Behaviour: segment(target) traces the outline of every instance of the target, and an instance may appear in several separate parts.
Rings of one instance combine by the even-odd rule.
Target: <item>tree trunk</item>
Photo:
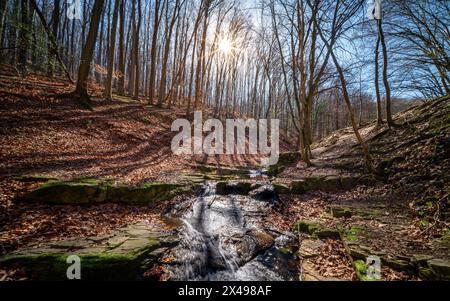
[[[48,50],[49,48],[48,57],[48,76],[53,77],[55,69],[55,62],[57,54],[58,48],[57,50],[58,44],[57,46],[58,36],[58,29],[60,18],[60,0],[55,0],[54,3],[54,7],[52,15],[52,35],[54,38],[56,43],[51,43],[53,42],[49,41]]]
[[[23,77],[27,74],[27,67],[28,53],[30,41],[30,16],[29,9],[28,0],[21,0],[21,25],[19,29],[19,43],[18,64],[18,68]]]
[[[154,98],[155,93],[156,71],[156,61],[158,37],[159,24],[160,20],[159,19],[159,15],[160,1],[156,1],[155,3],[155,7],[154,22],[152,38],[151,51],[150,75],[149,94],[149,101],[152,105]]]
[[[378,35],[376,44],[375,53],[375,89],[376,93],[377,111],[377,126],[378,126],[382,125],[383,121],[382,115],[381,100],[381,96],[379,82],[379,54],[380,36]]]
[[[122,0],[121,2],[120,0],[120,17],[119,40],[119,70],[120,72],[118,82],[118,94],[123,95],[125,94],[125,51],[124,47],[125,29],[125,4],[126,0]]]
[[[105,84],[105,90],[104,95],[106,99],[112,99],[112,79],[114,68],[115,45],[116,39],[116,31],[118,15],[119,6],[121,6],[121,0],[115,0],[111,30],[110,39],[110,43],[108,57],[108,65],[107,76]]]
[[[383,59],[383,81],[385,89],[385,98],[387,125],[390,127],[396,126],[395,125],[392,118],[391,101],[391,91],[389,82],[388,77],[388,64],[387,49],[384,37],[384,35],[382,27],[382,20],[380,19],[381,20],[377,20],[378,26],[378,32],[382,47]]]
[[[93,7],[89,31],[86,41],[85,46],[82,51],[77,81],[76,90],[74,91],[77,96],[79,96],[82,103],[89,102],[89,98],[87,88],[90,68],[92,60],[97,37],[100,20],[102,13],[104,2],[104,0],[96,0]]]
[[[134,88],[133,99],[138,100],[139,96],[140,80],[140,76],[139,55],[139,46],[140,48],[139,41],[139,34],[141,21],[142,17],[141,4],[141,0],[138,0],[137,5],[138,19],[134,29],[134,39],[133,56],[133,60],[135,65],[134,70],[135,68],[134,83]]]
[[[343,95],[349,113],[352,126],[356,137],[363,151],[366,166],[371,173],[376,174],[376,172],[373,166],[372,159],[369,150],[368,146],[361,136],[359,132],[358,127],[353,109],[351,104],[344,73],[341,67],[338,62],[336,57],[333,51],[331,51],[331,55],[336,68],[338,72],[339,78],[341,82]]]

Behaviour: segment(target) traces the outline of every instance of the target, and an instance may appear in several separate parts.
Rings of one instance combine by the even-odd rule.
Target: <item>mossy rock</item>
[[[14,180],[22,182],[40,182],[55,181],[58,179],[53,177],[42,175],[21,175],[23,176],[18,176],[13,178]]]
[[[164,239],[160,240],[149,231],[136,236],[120,237],[121,232],[129,234],[131,230],[139,230],[139,224],[129,226],[118,231],[117,235],[109,237],[103,237],[102,244],[94,243],[95,239],[90,239],[86,245],[85,240],[75,241],[71,240],[53,243],[39,249],[28,249],[17,251],[0,259],[0,266],[23,267],[32,280],[67,280],[66,274],[67,268],[72,264],[66,262],[69,255],[76,255],[81,259],[81,280],[139,280],[147,267],[159,257],[158,253],[168,247],[173,247],[175,241]],[[74,246],[74,242],[78,248],[74,249],[69,245]]]
[[[136,248],[128,250],[128,252],[121,252],[114,250],[108,252],[88,253],[79,252],[67,253],[44,253],[36,254],[32,252],[29,254],[13,255],[4,257],[0,261],[0,266],[14,266],[23,267],[33,280],[67,280],[66,271],[71,264],[66,262],[69,255],[77,255],[80,257],[81,275],[81,280],[138,280],[141,276],[145,268],[143,265],[144,261],[154,257],[151,253],[163,246],[158,240],[149,239],[143,244],[135,245]]]
[[[427,266],[427,261],[433,259],[433,256],[429,255],[416,254],[411,257],[411,263],[417,267],[415,268],[423,267]]]
[[[328,212],[332,217],[337,218],[345,217],[346,218],[350,218],[352,215],[352,211],[350,208],[336,207],[329,207],[328,210]]]
[[[339,239],[340,237],[340,233],[338,230],[327,228],[321,228],[314,231],[313,236],[315,236],[322,239]]]
[[[432,259],[427,262],[429,267],[433,271],[436,276],[436,279],[439,280],[449,281],[450,279],[450,261],[442,259]]]
[[[178,193],[183,192],[180,185],[167,183],[152,183],[146,184],[140,187],[130,187],[122,185],[113,185],[109,182],[105,182],[94,179],[80,179],[82,180],[61,182],[55,181],[51,181],[45,184],[23,197],[24,200],[31,202],[41,202],[53,204],[92,204],[110,202],[115,203],[138,204],[147,204],[156,201],[166,200],[172,198]]]
[[[428,267],[422,267],[418,269],[420,270],[419,271],[418,276],[423,280],[432,280],[436,279],[436,276],[432,269]]]
[[[279,158],[277,163],[273,165],[269,166],[268,170],[267,171],[267,175],[271,176],[275,176],[282,172],[286,167],[300,160],[300,153],[298,152],[284,152],[279,154]]]
[[[143,186],[134,188],[125,186],[111,186],[107,188],[106,196],[106,200],[113,202],[132,204],[147,204],[151,202],[156,201],[166,200],[171,198],[175,196],[176,192],[178,191],[179,185],[175,184],[161,183],[150,183]]]
[[[274,189],[277,194],[286,194],[290,193],[291,189],[287,185],[279,183],[274,183],[273,185]]]
[[[361,228],[357,227],[353,227],[341,233],[341,238],[344,242],[348,244],[352,244],[356,243],[359,239],[359,235],[362,230]]]
[[[362,250],[359,246],[353,245],[347,247],[347,251],[352,258],[354,259],[361,260],[365,260],[369,255],[366,251]]]
[[[228,176],[243,175],[247,175],[249,174],[249,170],[244,168],[235,168],[222,166],[218,167],[214,165],[204,165],[201,164],[197,165],[192,165],[192,167],[199,171],[203,173],[213,174],[220,176]]]
[[[89,204],[102,202],[105,197],[105,192],[101,189],[99,189],[99,185],[90,183],[80,182],[49,182],[28,194],[24,196],[25,200],[33,202],[42,202],[54,204]]]
[[[361,281],[376,281],[378,280],[367,276],[368,269],[368,267],[366,264],[363,260],[354,260],[352,264],[355,270],[357,278]]]
[[[302,194],[306,192],[305,185],[305,181],[303,180],[299,180],[297,181],[292,181],[291,184],[291,188],[290,192],[294,194]]]
[[[216,184],[216,193],[221,195],[234,194],[244,195],[248,195],[249,193],[252,189],[252,183],[248,182],[229,182],[221,181]]]
[[[414,270],[414,266],[408,261],[396,258],[382,257],[382,263],[387,266],[397,271],[402,272],[413,273]]]
[[[295,232],[300,232],[305,233],[311,235],[313,235],[317,230],[321,229],[321,225],[317,223],[305,221],[299,221],[294,225],[293,230]]]

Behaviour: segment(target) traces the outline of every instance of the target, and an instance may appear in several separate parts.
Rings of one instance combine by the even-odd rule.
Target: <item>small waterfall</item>
[[[216,195],[216,182],[206,182],[200,196],[196,198],[190,211],[186,213],[182,219],[183,226],[180,232],[180,244],[172,250],[175,261],[170,270],[172,280],[289,280],[289,277],[281,276],[274,271],[278,268],[269,265],[273,263],[278,266],[277,258],[284,255],[278,254],[275,246],[270,245],[260,248],[264,243],[258,241],[258,233],[261,233],[254,221],[249,221],[246,214],[251,218],[255,212],[263,212],[270,207],[270,202],[261,201],[251,197],[234,194]]]
[[[192,209],[182,220],[184,225],[181,231],[181,239],[180,248],[176,251],[177,259],[181,264],[182,272],[174,276],[180,280],[207,280],[210,272],[217,269],[224,270],[235,271],[238,267],[231,253],[223,247],[223,237],[216,230],[223,231],[221,224],[225,221],[221,220],[221,211],[219,206],[214,205],[215,200],[218,196],[215,193],[215,183],[209,182],[204,185],[203,191],[194,204]]]

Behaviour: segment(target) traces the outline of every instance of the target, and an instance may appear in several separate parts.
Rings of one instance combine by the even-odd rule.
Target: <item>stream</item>
[[[175,261],[167,266],[171,280],[256,281],[299,280],[298,264],[296,256],[297,237],[291,233],[265,227],[264,219],[278,202],[278,198],[272,185],[264,185],[251,191],[245,196],[233,182],[228,182],[225,191],[216,193],[216,182],[205,182],[201,194],[195,199],[192,206],[181,218],[182,226],[179,232],[180,238],[179,244],[170,251]]]

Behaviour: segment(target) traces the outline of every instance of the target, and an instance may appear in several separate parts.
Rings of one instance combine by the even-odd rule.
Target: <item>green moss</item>
[[[90,204],[107,202],[111,202],[133,204],[147,204],[151,202],[165,200],[172,198],[178,193],[183,193],[190,189],[183,189],[179,184],[163,183],[148,183],[140,187],[131,187],[123,185],[113,185],[112,182],[95,179],[80,179],[66,182],[52,181],[46,183],[37,189],[33,191],[24,197],[25,200],[36,202],[41,202],[57,204]]]
[[[338,218],[344,217],[348,218],[352,216],[352,210],[349,208],[331,207],[330,207],[328,211],[333,217]]]
[[[342,234],[342,238],[347,242],[352,243],[358,241],[358,236],[362,230],[361,228],[357,227],[353,227],[348,230],[344,231]]]
[[[420,268],[419,269],[419,277],[423,280],[432,280],[436,279],[436,276],[432,269],[427,267],[422,267]]]
[[[132,204],[147,204],[151,202],[156,201],[166,200],[174,197],[179,190],[180,186],[176,184],[160,183],[149,183],[140,187],[134,188],[126,186],[121,185],[117,186],[111,186],[107,188],[107,193],[106,198],[108,201]]]
[[[81,260],[81,280],[137,280],[143,271],[142,267],[144,259],[151,257],[151,252],[161,247],[160,241],[150,239],[148,244],[144,247],[133,250],[127,253],[123,253],[113,250],[106,252],[79,254],[75,253],[71,254],[61,253],[45,253],[37,255],[20,255],[5,257],[0,262],[2,266],[18,266],[22,267],[30,274],[33,279],[40,280],[67,280],[66,274],[67,268],[71,265],[66,262],[68,255],[78,255]]]
[[[299,221],[294,225],[293,230],[295,232],[301,232],[306,233],[312,235],[318,230],[321,229],[321,225],[320,224],[306,221]]]
[[[363,260],[357,260],[352,262],[352,264],[355,270],[357,277],[360,281],[373,281],[376,279],[369,278],[367,275],[367,270],[368,268],[366,264]]]
[[[21,175],[23,176],[19,176],[12,178],[15,180],[23,182],[34,182],[53,181],[57,180],[56,178],[48,176],[42,175]]]
[[[292,250],[290,248],[286,247],[281,247],[283,248],[279,248],[279,251],[283,254],[291,254],[292,252]]]
[[[98,185],[79,182],[48,182],[24,197],[27,200],[35,202],[42,202],[58,204],[80,204],[95,203],[99,197],[98,194]]]

